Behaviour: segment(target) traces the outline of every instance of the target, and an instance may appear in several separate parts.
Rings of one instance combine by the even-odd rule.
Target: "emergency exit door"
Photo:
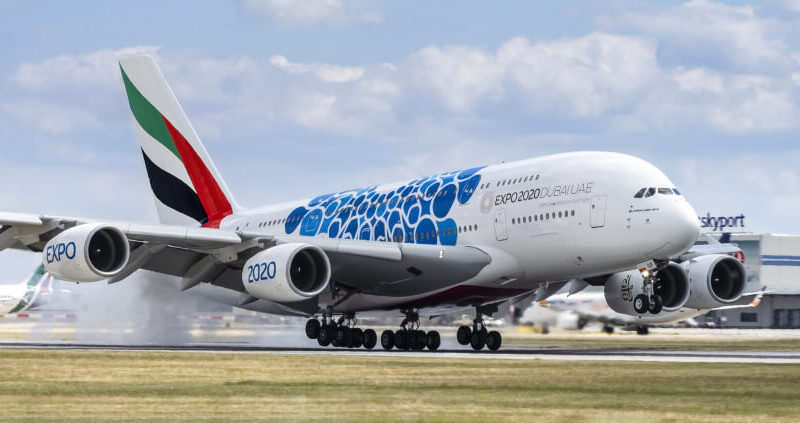
[[[607,195],[598,195],[592,197],[590,215],[590,227],[595,228],[603,227],[605,223],[605,215],[607,199]]]
[[[499,241],[506,240],[508,236],[507,234],[506,221],[506,213],[505,209],[498,209],[495,213],[495,218],[494,223],[496,235],[496,239]]]

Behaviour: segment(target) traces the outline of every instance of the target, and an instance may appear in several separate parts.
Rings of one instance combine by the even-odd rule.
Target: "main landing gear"
[[[419,315],[417,311],[413,310],[402,310],[406,317],[401,324],[401,329],[396,331],[386,330],[381,334],[381,345],[386,351],[395,348],[402,350],[422,351],[426,348],[431,351],[437,350],[441,343],[441,339],[440,334],[436,331],[432,331],[426,332],[419,329]]]
[[[323,316],[322,321],[315,319],[309,319],[306,324],[305,331],[308,338],[312,339],[316,339],[320,346],[330,346],[348,348],[358,348],[363,347],[367,349],[373,349],[377,343],[377,336],[375,331],[371,329],[362,330],[362,329],[355,327],[356,323],[355,315],[352,312],[341,316],[338,320],[334,321],[332,317],[328,316]]]
[[[656,279],[651,272],[645,269],[641,271],[643,279],[643,288],[644,294],[640,294],[635,297],[633,303],[634,311],[639,314],[644,314],[648,312],[652,314],[659,314],[663,307],[663,299],[657,292],[661,290],[656,285]]]
[[[457,331],[457,340],[459,344],[464,345],[469,344],[474,350],[479,351],[485,347],[492,351],[498,350],[502,343],[502,337],[500,333],[496,331],[487,331],[485,324],[482,318],[483,313],[480,308],[476,308],[476,318],[474,319],[472,329],[468,326],[460,326]]]

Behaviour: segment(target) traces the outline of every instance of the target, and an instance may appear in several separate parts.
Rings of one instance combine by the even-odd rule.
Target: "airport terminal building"
[[[746,292],[754,292],[766,287],[767,293],[758,307],[714,311],[708,314],[708,320],[716,322],[724,327],[755,328],[800,328],[800,236],[795,235],[740,233],[730,235],[730,242],[737,244],[743,251],[735,256],[744,264],[747,274]]]

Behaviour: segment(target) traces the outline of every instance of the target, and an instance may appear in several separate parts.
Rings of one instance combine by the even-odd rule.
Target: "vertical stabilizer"
[[[238,209],[230,192],[177,100],[151,56],[132,56],[120,59],[121,72],[131,110],[134,116],[145,165],[161,223],[177,225],[219,227],[220,221]]]

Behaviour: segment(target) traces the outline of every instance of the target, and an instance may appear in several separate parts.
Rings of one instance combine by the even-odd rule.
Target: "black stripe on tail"
[[[155,165],[142,149],[142,152],[147,172],[152,190],[157,199],[167,206],[202,223],[207,221],[208,217],[198,196],[193,189],[179,179]]]

